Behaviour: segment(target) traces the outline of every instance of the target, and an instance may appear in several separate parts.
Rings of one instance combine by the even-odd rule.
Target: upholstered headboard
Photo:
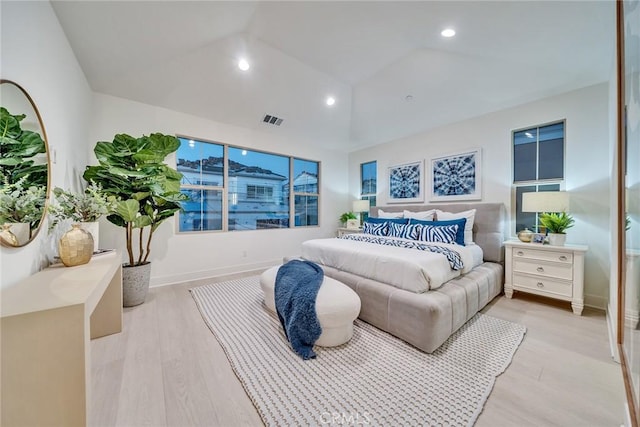
[[[370,208],[370,217],[378,217],[378,209],[382,209],[385,212],[401,212],[405,210],[416,212],[417,211],[425,211],[431,209],[439,209],[443,211],[455,213],[472,209],[476,209],[473,231],[473,236],[474,242],[482,248],[485,261],[504,262],[504,250],[503,246],[504,236],[504,227],[506,219],[506,210],[504,204],[500,203],[454,203],[448,204],[408,205],[377,206]]]

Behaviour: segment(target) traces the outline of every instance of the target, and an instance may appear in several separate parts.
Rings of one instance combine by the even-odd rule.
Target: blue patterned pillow
[[[407,239],[414,240],[418,240],[418,239],[422,226],[418,224],[411,225],[407,224],[390,223],[389,234],[390,237],[402,238]]]
[[[451,225],[440,225],[436,226],[428,225],[422,225],[422,226],[418,240],[422,241],[431,242],[435,242],[452,244],[456,244],[456,235],[460,227],[456,223]]]
[[[367,220],[363,225],[363,233],[372,235],[381,236],[387,236],[388,234],[389,225],[386,221],[377,223]]]
[[[454,225],[458,225],[458,229],[456,234],[455,243],[465,247],[465,232],[466,218],[462,218],[460,219],[451,220],[443,221],[424,221],[413,219],[409,219],[409,224],[420,224],[424,226],[435,226]]]

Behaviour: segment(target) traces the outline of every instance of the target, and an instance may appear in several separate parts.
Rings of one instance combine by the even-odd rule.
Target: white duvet
[[[427,251],[336,238],[310,240],[303,243],[302,250],[302,258],[324,265],[394,286],[398,288],[418,293],[437,288],[446,282],[469,271],[476,266],[482,263],[482,251],[480,247],[474,244],[465,246],[447,244],[420,242],[431,245],[435,245],[447,248],[459,253],[464,266],[462,270],[453,270],[444,255]]]

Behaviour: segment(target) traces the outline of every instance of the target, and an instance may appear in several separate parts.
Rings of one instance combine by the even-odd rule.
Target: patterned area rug
[[[233,369],[267,426],[338,425],[422,425],[460,426],[473,425],[490,393],[497,376],[507,368],[526,331],[524,326],[480,314],[476,315],[453,335],[434,353],[426,354],[406,343],[360,320],[356,320],[353,338],[347,344],[332,348],[315,347],[317,359],[304,361],[291,350],[277,318],[263,306],[258,276],[199,287],[190,290],[205,321],[225,351]]]

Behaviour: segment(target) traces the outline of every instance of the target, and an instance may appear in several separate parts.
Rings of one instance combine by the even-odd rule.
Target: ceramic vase
[[[93,254],[94,243],[92,235],[81,228],[79,224],[72,224],[72,229],[64,234],[61,238],[58,245],[59,255],[62,262],[67,267],[85,264],[89,262]]]
[[[11,228],[11,223],[5,223],[4,225],[3,223],[3,228],[0,232],[0,240],[6,244],[10,246],[17,246],[19,245],[17,237],[12,233]]]
[[[91,234],[93,238],[94,245],[93,252],[97,252],[99,248],[99,221],[93,222],[83,222],[79,223],[81,228]]]

